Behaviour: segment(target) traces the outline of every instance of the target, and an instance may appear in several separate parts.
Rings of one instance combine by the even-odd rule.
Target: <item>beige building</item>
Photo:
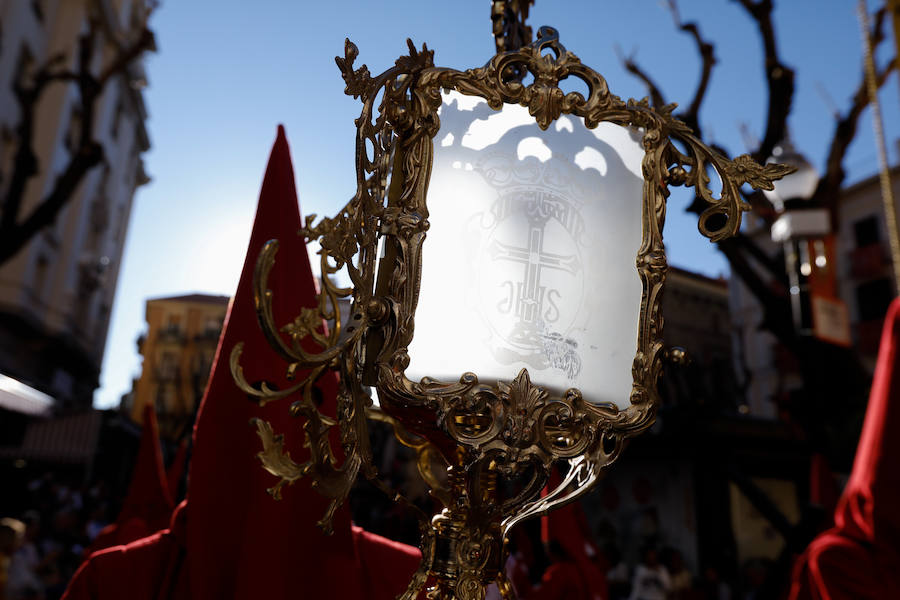
[[[142,421],[143,409],[149,403],[155,404],[162,438],[175,439],[193,423],[194,413],[205,389],[229,301],[227,296],[195,294],[148,300],[146,309],[147,332],[137,341],[143,360],[141,375],[135,382],[131,393],[125,396],[122,407],[137,424]]]
[[[894,288],[888,232],[879,179],[876,175],[846,188],[843,192],[839,209],[839,226],[835,236],[838,250],[838,290],[841,298],[847,305],[850,316],[852,336],[857,350],[870,367],[874,368],[883,321],[888,307],[897,292]],[[892,170],[891,176],[895,205],[900,197],[900,166]]]
[[[129,217],[136,188],[148,181],[140,155],[150,147],[145,122],[147,116],[140,88],[146,81],[140,62],[133,62],[125,74],[116,75],[107,83],[96,105],[94,138],[103,145],[105,161],[90,170],[54,224],[41,230],[17,256],[0,266],[0,372],[54,397],[57,410],[89,408],[99,375]],[[141,27],[148,0],[0,0],[0,198],[7,189],[17,145],[16,132],[20,109],[12,88],[55,54],[64,53],[69,68],[75,68],[77,40],[86,29],[88,10],[100,16],[102,38],[94,55],[98,67],[116,51],[111,38],[133,38],[133,29]],[[71,131],[77,131],[80,100],[74,84],[55,83],[49,86],[37,106],[35,138],[38,172],[27,184],[21,214],[28,214],[44,198],[68,162],[74,147]]]
[[[664,405],[689,403],[730,411],[740,408],[741,391],[736,383],[733,367],[733,340],[729,309],[728,279],[713,278],[675,267],[669,266],[661,306],[664,322],[663,335],[666,346],[684,348],[688,362],[682,366],[667,365],[660,383],[660,390]]]

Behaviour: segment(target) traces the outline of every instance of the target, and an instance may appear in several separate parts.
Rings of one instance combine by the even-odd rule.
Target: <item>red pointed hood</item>
[[[420,558],[419,550],[352,528],[346,508],[336,511],[333,536],[326,538],[316,526],[328,503],[304,479],[283,491],[283,500],[277,502],[265,493],[275,480],[262,469],[255,457],[260,448],[258,439],[248,422],[251,417],[266,418],[286,439],[286,447],[293,459],[301,463],[309,455],[302,445],[301,423],[288,417],[287,400],[260,409],[234,386],[228,363],[231,350],[239,340],[246,344],[241,364],[250,382],[264,379],[280,386],[289,384],[283,376],[284,364],[269,348],[257,324],[250,285],[256,258],[264,242],[276,237],[281,248],[269,284],[275,295],[274,315],[278,323],[292,320],[302,306],[315,305],[315,291],[304,244],[297,234],[300,222],[289,152],[283,130],[280,126],[263,185],[253,233],[238,290],[230,310],[195,428],[188,497],[175,512],[170,529],[127,545],[92,555],[73,578],[64,597],[68,600],[166,599],[171,600],[333,598],[391,600],[404,589]],[[323,396],[322,411],[334,415],[337,381],[332,377],[319,383]]]
[[[159,439],[156,415],[153,404],[147,404],[144,409],[142,435],[128,492],[116,521],[102,530],[87,549],[86,554],[113,546],[129,543],[166,527],[172,514],[173,503],[166,479]]]
[[[900,435],[896,434],[900,426],[900,334],[900,300],[894,300],[885,321],[877,363],[864,423],[855,458],[853,469],[835,514],[835,527],[848,537],[863,542],[873,544],[900,555],[900,466]]]
[[[285,436],[285,448],[297,463],[309,458],[303,443],[302,421],[289,416],[290,398],[259,407],[235,386],[228,362],[235,343],[245,343],[240,363],[250,384],[265,380],[283,389],[292,383],[285,377],[286,363],[270,348],[257,322],[252,289],[253,272],[259,252],[268,240],[279,239],[279,248],[268,284],[274,295],[273,314],[278,325],[293,321],[303,306],[316,306],[316,290],[304,241],[298,234],[301,225],[290,155],[283,128],[279,127],[261,190],[255,222],[238,288],[227,316],[208,385],[195,426],[188,495],[187,538],[192,593],[195,598],[295,598],[301,589],[308,597],[359,597],[359,581],[353,574],[355,562],[349,515],[344,507],[336,513],[333,536],[324,536],[315,524],[324,514],[328,502],[311,488],[306,478],[283,490],[283,499],[277,502],[265,492],[277,482],[273,476],[264,471],[256,457],[262,446],[249,420],[256,417],[268,421],[276,432]],[[334,413],[334,380],[322,409]]]
[[[580,503],[576,501],[550,512],[542,521],[542,538],[544,542],[557,541],[577,566],[589,598],[598,600],[607,598],[608,588],[605,572],[600,569],[594,561],[600,553],[590,536],[590,530],[584,510]],[[554,489],[561,483],[562,479],[558,471],[554,467],[548,485],[548,489]]]
[[[143,519],[153,527],[150,532],[167,527],[174,506],[167,482],[159,439],[158,425],[155,410],[152,404],[147,404],[144,408],[142,437],[130,487],[118,519],[120,523],[131,518]]]

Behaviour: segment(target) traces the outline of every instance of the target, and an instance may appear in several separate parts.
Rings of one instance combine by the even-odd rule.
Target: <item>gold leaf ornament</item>
[[[292,460],[289,453],[284,450],[284,439],[282,434],[275,434],[270,424],[262,419],[255,418],[251,420],[251,424],[256,426],[258,435],[262,442],[263,450],[257,453],[257,457],[266,471],[280,479],[272,488],[268,488],[267,492],[276,500],[281,500],[281,488],[286,485],[291,485],[302,477],[305,472],[304,467]]]
[[[773,182],[796,171],[796,167],[790,165],[771,163],[764,165],[759,165],[748,153],[737,157],[731,162],[731,175],[756,189],[770,191],[774,189]]]

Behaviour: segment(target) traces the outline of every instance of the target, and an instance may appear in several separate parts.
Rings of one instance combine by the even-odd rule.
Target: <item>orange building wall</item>
[[[204,391],[228,304],[228,298],[223,296],[193,295],[149,300],[146,309],[147,333],[138,341],[143,360],[141,376],[135,383],[130,417],[137,423],[141,423],[144,406],[148,403],[154,403],[159,419],[161,436],[173,439],[181,434],[184,428],[189,427],[196,407]]]

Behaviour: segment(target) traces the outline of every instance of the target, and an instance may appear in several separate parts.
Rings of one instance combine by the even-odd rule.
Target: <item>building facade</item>
[[[146,82],[140,58],[108,81],[95,105],[94,139],[103,145],[104,162],[90,169],[53,224],[38,232],[21,251],[0,266],[0,372],[54,397],[57,410],[79,410],[89,408],[99,375],[129,217],[136,188],[148,181],[140,155],[151,146],[145,126],[147,116],[140,88]],[[64,55],[63,66],[76,70],[78,39],[88,28],[89,14],[99,22],[97,46],[93,55],[98,69],[109,62],[117,49],[113,40],[131,39],[135,28],[143,27],[148,0],[15,0],[0,2],[0,199],[6,194],[19,141],[16,134],[21,112],[14,91],[15,83],[27,83],[30,76],[53,56]],[[27,182],[20,214],[29,214],[45,198],[75,151],[74,132],[79,131],[81,102],[75,84],[55,82],[49,85],[36,106],[34,142],[38,173]]]
[[[838,290],[842,300],[846,303],[850,317],[851,331],[855,347],[868,366],[873,369],[878,349],[883,321],[890,302],[897,294],[894,284],[888,231],[879,179],[877,175],[848,187],[843,191],[838,210],[839,225],[835,238],[838,254]],[[900,167],[895,167],[890,174],[895,204],[900,197]]]
[[[122,408],[136,424],[141,422],[144,408],[149,402],[154,405],[157,413],[161,438],[175,440],[191,428],[195,412],[205,390],[229,301],[227,296],[194,294],[148,300],[146,308],[147,332],[137,341],[143,360],[141,375],[135,382],[132,391],[123,398]]]

